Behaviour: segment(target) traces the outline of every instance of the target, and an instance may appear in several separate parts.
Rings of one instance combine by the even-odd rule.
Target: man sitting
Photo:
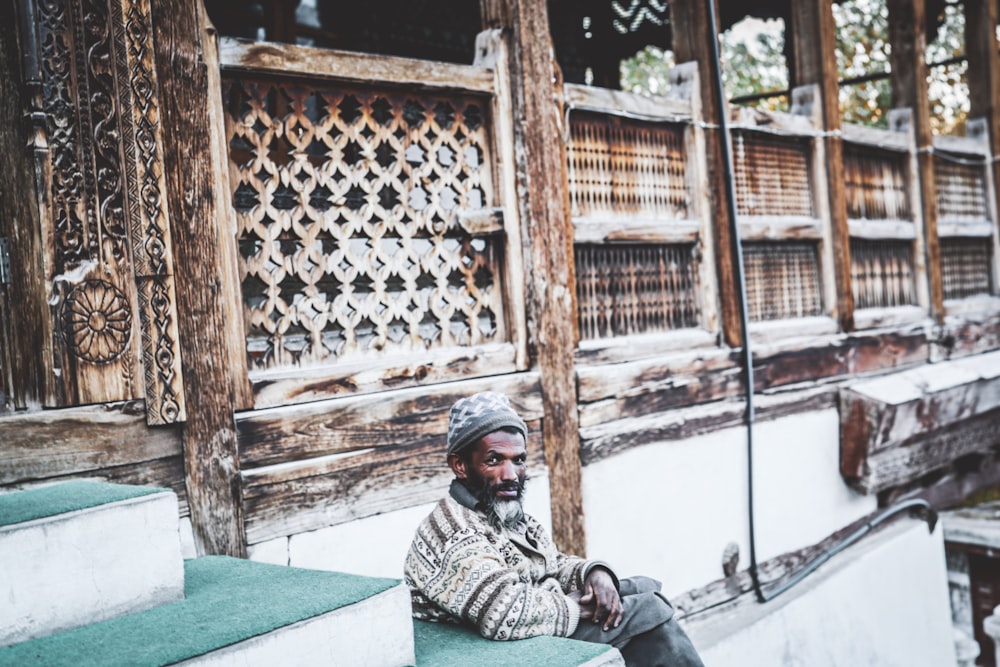
[[[449,414],[447,462],[455,475],[448,494],[419,525],[405,562],[404,575],[411,592],[414,616],[418,619],[473,624],[486,639],[509,640],[550,634],[619,647],[628,666],[698,666],[703,665],[690,641],[673,618],[673,608],[659,593],[660,583],[643,576],[619,580],[607,564],[561,553],[535,518],[525,514],[522,505],[526,473],[526,426],[501,393],[484,392],[456,401]]]

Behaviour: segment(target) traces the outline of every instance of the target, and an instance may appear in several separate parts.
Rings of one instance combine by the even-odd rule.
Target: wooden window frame
[[[888,129],[845,123],[841,126],[845,143],[857,147],[866,147],[879,152],[891,152],[906,156],[906,184],[912,220],[865,220],[848,218],[849,240],[876,241],[906,241],[912,244],[916,305],[906,305],[882,308],[854,308],[855,325],[858,330],[915,323],[927,319],[930,307],[930,299],[925,252],[925,233],[921,218],[922,206],[920,196],[916,141],[911,122],[912,115],[909,109],[895,109],[890,112]]]
[[[935,136],[933,142],[934,151],[967,159],[982,159],[984,167],[984,191],[987,218],[982,220],[969,220],[949,219],[939,214],[937,231],[939,239],[976,237],[990,239],[992,247],[992,282],[995,294],[944,299],[945,315],[976,314],[990,314],[1000,312],[1000,296],[996,292],[1000,282],[1000,234],[998,234],[994,166],[991,156],[986,119],[967,119],[967,136]]]
[[[444,348],[417,355],[412,353],[394,354],[375,360],[336,360],[316,366],[247,371],[246,376],[252,390],[252,399],[237,407],[243,410],[265,408],[395,388],[522,371],[528,368],[524,264],[515,180],[515,164],[499,157],[513,155],[513,120],[505,57],[491,57],[487,46],[484,63],[461,65],[313,47],[222,38],[219,45],[221,71],[294,78],[301,77],[351,85],[407,87],[425,91],[481,95],[489,112],[489,136],[496,207],[490,215],[478,216],[468,224],[478,225],[485,217],[501,224],[503,259],[498,268],[498,283],[508,337],[505,342]],[[223,210],[233,243],[238,236],[234,208],[228,203]],[[243,326],[231,332],[233,349],[244,350],[247,339]],[[237,312],[242,312],[242,293],[235,294]],[[214,110],[220,127],[223,123],[223,109]]]
[[[695,292],[699,310],[696,327],[578,341],[576,354],[578,361],[605,362],[631,360],[669,351],[715,346],[720,326],[716,291],[716,276],[711,226],[704,130],[697,90],[695,62],[676,66],[673,73],[675,96],[652,98],[628,92],[578,84],[565,84],[563,88],[565,111],[563,130],[568,144],[570,118],[574,110],[649,123],[684,125],[683,147],[687,159],[686,178],[689,195],[688,216],[665,224],[663,220],[639,216],[635,217],[598,215],[573,216],[573,243],[599,245],[648,243],[665,244],[693,244],[695,256]]]

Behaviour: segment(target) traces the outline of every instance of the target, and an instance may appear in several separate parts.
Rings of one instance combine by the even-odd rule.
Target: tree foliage
[[[784,26],[780,19],[764,21],[748,17],[720,35],[720,55],[726,92],[732,98],[788,89],[788,74],[784,54]],[[885,0],[846,0],[832,4],[837,28],[837,61],[840,78],[844,80],[889,73],[888,13]],[[928,93],[933,131],[938,134],[962,133],[969,108],[969,97],[965,62],[931,67],[928,77]],[[843,84],[840,90],[840,106],[844,122],[885,127],[892,104],[890,81],[886,78]],[[673,66],[673,53],[650,45],[621,63],[621,85],[624,90],[650,95],[663,95],[667,92],[669,68]],[[960,3],[946,4],[939,33],[929,42],[926,53],[929,65],[964,54],[964,16]],[[777,95],[750,102],[750,106],[774,110],[787,109],[787,96]]]

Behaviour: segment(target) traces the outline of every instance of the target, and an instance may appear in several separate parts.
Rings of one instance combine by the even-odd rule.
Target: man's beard
[[[488,519],[495,528],[505,528],[509,530],[515,530],[524,521],[523,500],[526,484],[526,480],[490,485],[474,471],[470,471],[469,475],[466,480],[466,486],[481,504]],[[497,492],[503,490],[516,490],[518,496],[513,499],[502,499],[497,497]]]

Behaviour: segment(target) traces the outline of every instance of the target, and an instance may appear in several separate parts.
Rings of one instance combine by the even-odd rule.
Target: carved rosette
[[[63,328],[71,351],[78,359],[95,364],[106,364],[115,361],[126,351],[132,332],[132,315],[126,295],[111,283],[101,280],[87,280],[75,287],[65,299],[63,309]]]

